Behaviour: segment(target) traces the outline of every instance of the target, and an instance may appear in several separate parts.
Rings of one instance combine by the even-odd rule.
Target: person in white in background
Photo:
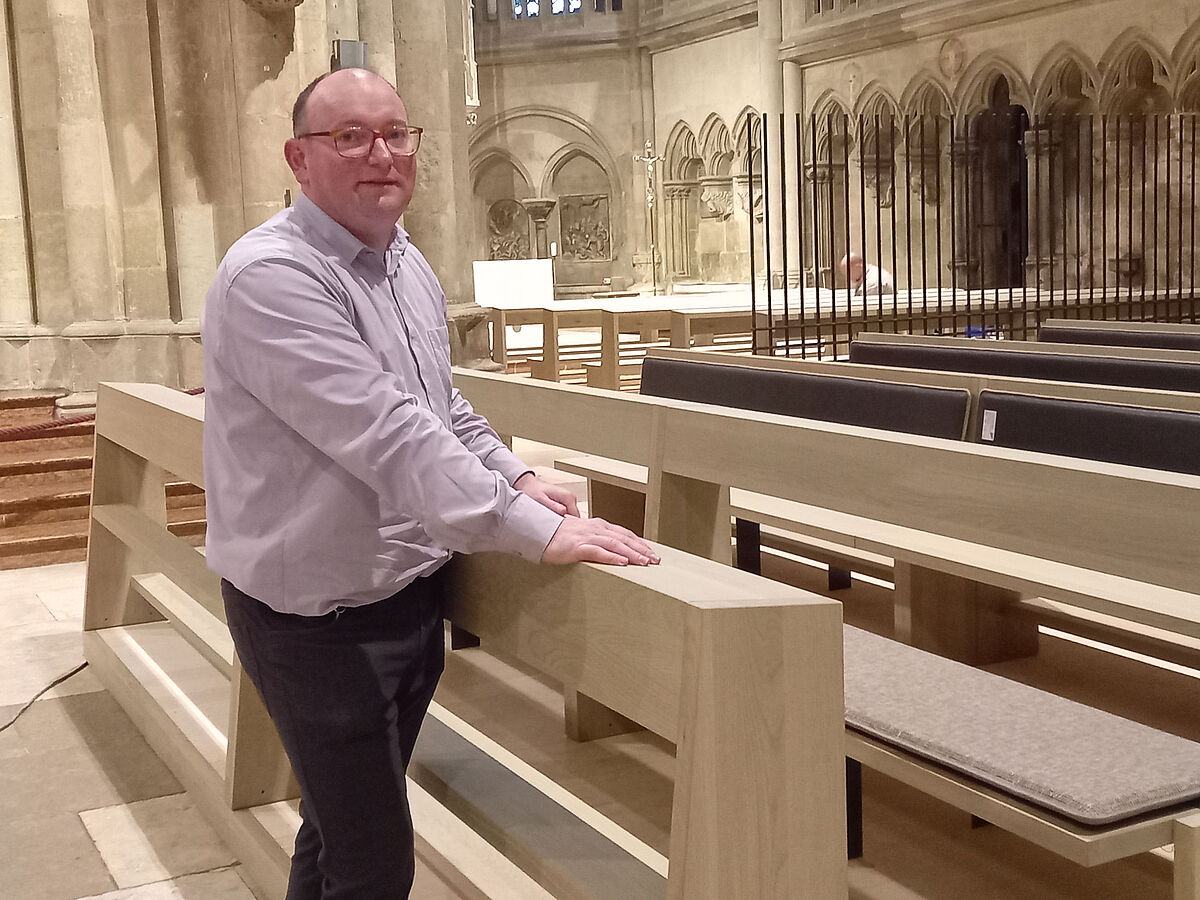
[[[859,254],[852,252],[841,260],[840,271],[857,296],[888,294],[896,292],[891,274],[878,266],[867,264]]]

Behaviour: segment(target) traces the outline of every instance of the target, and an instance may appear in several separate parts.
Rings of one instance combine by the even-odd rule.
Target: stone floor
[[[0,737],[0,894],[22,900],[75,900],[82,897],[109,900],[166,900],[170,899],[252,900],[253,894],[240,876],[237,862],[194,808],[172,774],[147,745],[129,719],[89,670],[84,670],[42,695]],[[0,726],[9,721],[39,690],[83,661],[81,642],[84,563],[65,564],[0,572]]]

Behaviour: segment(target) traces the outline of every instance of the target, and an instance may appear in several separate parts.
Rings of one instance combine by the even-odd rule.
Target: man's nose
[[[373,137],[369,158],[373,162],[386,162],[390,165],[392,159],[392,155],[382,135],[375,134]]]

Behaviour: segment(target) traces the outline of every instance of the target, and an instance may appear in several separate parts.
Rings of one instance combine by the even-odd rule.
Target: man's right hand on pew
[[[582,518],[567,515],[543,552],[542,563],[563,564],[583,561],[621,566],[626,565],[650,565],[659,563],[659,558],[649,544],[629,530],[621,526],[612,524],[600,518]]]

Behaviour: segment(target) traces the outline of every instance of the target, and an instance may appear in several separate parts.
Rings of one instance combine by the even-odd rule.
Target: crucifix
[[[662,159],[653,153],[653,146],[651,139],[646,139],[644,147],[644,156],[634,156],[634,160],[646,164],[646,189],[645,198],[649,225],[650,239],[649,243],[651,276],[653,294],[657,295],[657,269],[656,260],[654,207],[655,199],[655,164]]]

